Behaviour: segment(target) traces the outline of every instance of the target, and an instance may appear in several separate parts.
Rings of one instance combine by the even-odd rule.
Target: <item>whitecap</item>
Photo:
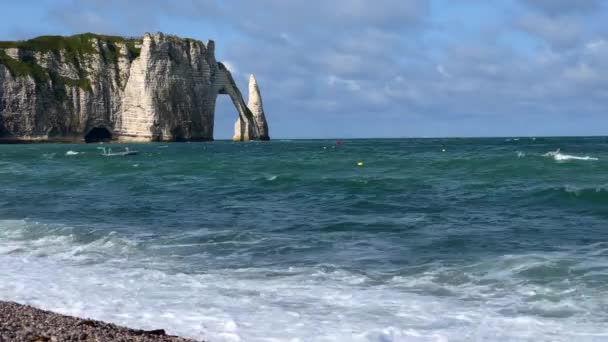
[[[81,153],[76,151],[70,150],[69,150],[64,154],[67,156],[77,155]]]
[[[599,160],[599,158],[588,156],[577,156],[573,155],[563,154],[560,152],[560,148],[555,151],[551,151],[544,154],[542,155],[546,157],[551,157],[555,160],[557,161],[578,160],[591,161],[595,161]]]
[[[565,155],[559,154],[555,156],[554,155],[554,159],[559,161],[564,160],[590,160],[595,161],[599,160],[599,159],[595,157],[585,156],[584,157],[569,155]]]

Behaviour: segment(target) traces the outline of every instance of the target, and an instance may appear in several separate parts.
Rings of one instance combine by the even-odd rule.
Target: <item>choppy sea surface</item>
[[[244,143],[221,142],[161,144],[103,145],[117,151],[126,146],[141,151],[139,155],[116,157],[100,156],[99,145],[40,144],[24,145],[0,145],[0,300],[16,301],[72,315],[84,316],[144,329],[165,328],[168,333],[216,341],[608,341],[608,137],[576,138],[414,139],[386,140],[303,140]]]

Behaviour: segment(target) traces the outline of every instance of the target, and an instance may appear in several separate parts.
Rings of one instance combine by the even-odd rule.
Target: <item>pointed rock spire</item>
[[[254,140],[269,140],[268,125],[266,120],[260,91],[254,75],[250,75],[249,82],[249,97],[247,106],[252,115],[252,122],[245,122],[240,116],[235,123],[235,130],[233,140],[236,141],[243,141],[251,139]]]
[[[258,133],[258,139],[263,140],[269,140],[268,127],[263,107],[262,99],[258,85],[254,75],[252,73],[249,79],[249,90],[248,107],[253,115],[254,123],[257,129]]]

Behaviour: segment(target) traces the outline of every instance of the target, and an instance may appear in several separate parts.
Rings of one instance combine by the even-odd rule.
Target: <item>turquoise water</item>
[[[347,140],[336,146],[335,141],[303,140],[250,143],[215,142],[207,143],[107,145],[116,151],[125,146],[141,151],[137,156],[102,157],[96,145],[40,144],[32,145],[0,145],[0,299],[18,301],[70,314],[86,316],[142,328],[166,328],[169,333],[221,341],[606,341],[608,321],[608,138],[538,138]]]

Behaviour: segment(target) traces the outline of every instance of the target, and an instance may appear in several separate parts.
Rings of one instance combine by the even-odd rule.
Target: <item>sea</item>
[[[313,140],[283,140],[243,143],[224,141],[193,143],[107,144],[44,144],[0,145],[0,300],[14,301],[57,312],[96,319],[142,329],[164,329],[170,334],[212,341],[608,341],[608,137],[508,138]],[[122,152],[126,146],[138,155],[104,156],[99,146]]]

